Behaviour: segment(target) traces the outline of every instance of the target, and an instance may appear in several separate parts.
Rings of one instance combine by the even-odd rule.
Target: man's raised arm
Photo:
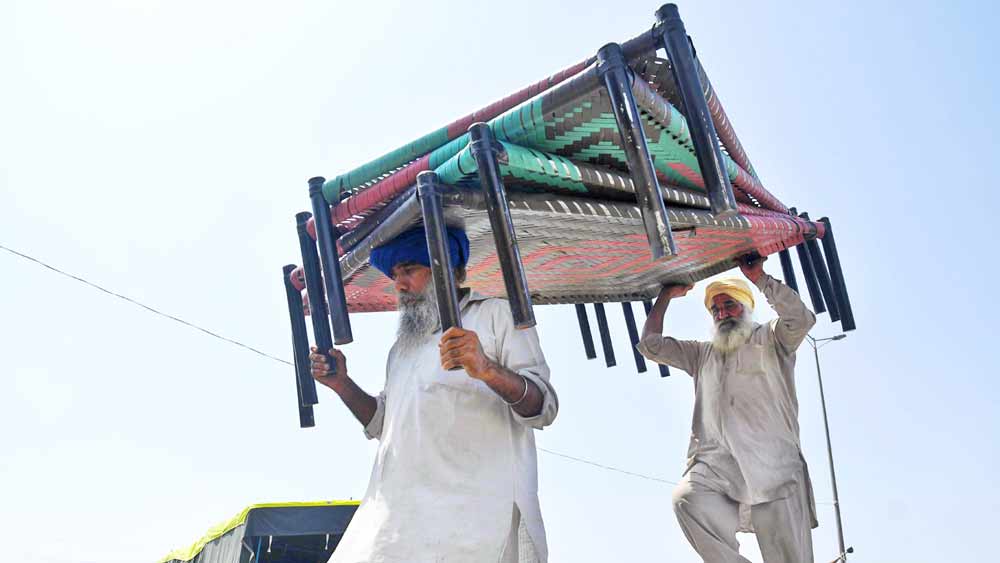
[[[779,317],[774,326],[774,334],[781,345],[789,352],[794,352],[805,338],[809,331],[814,325],[816,321],[815,314],[807,308],[798,293],[778,280],[770,276],[763,271],[763,263],[767,258],[763,258],[752,262],[741,259],[739,263],[740,268],[744,275],[758,287]]]
[[[680,341],[673,338],[662,336],[665,311],[672,299],[683,296],[692,289],[694,285],[668,285],[663,288],[652,307],[643,326],[642,336],[637,348],[641,354],[652,361],[681,369],[692,375],[697,371],[698,346],[696,342]]]

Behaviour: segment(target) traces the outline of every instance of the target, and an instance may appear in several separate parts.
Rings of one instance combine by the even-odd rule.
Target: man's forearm
[[[797,348],[805,336],[815,323],[816,317],[808,308],[796,292],[778,280],[770,276],[764,275],[756,283],[772,307],[778,315],[778,322],[776,326],[776,334],[783,344],[791,348]]]
[[[544,398],[542,392],[534,382],[490,360],[487,370],[488,376],[482,380],[508,404],[515,403],[510,406],[518,414],[525,417],[533,417],[541,413]]]
[[[665,312],[670,302],[670,297],[660,297],[653,305],[647,317],[643,327],[642,339],[650,335],[662,336]]]
[[[332,390],[336,392],[343,402],[349,409],[358,421],[364,426],[368,426],[374,416],[377,409],[377,402],[376,398],[368,394],[355,383],[349,376],[345,375],[328,385]]]

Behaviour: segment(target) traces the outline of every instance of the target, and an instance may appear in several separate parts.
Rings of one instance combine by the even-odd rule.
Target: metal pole
[[[669,219],[643,130],[640,115],[631,87],[634,76],[627,65],[621,48],[618,44],[610,43],[601,48],[597,54],[597,69],[607,91],[614,114],[642,218],[646,236],[650,246],[653,260],[657,261],[672,257],[678,252],[672,236]]]
[[[643,357],[636,348],[639,342],[639,336],[632,306],[630,302],[622,302],[621,304],[625,318],[627,330],[630,340],[632,353],[635,361],[638,373],[643,373],[648,371]]]
[[[589,321],[584,304],[575,304],[575,308],[585,349],[585,354],[587,359],[594,359],[597,357]]]
[[[303,304],[300,291],[294,287],[289,277],[296,266],[291,264],[283,267],[283,282],[285,289],[291,323],[298,406],[299,411],[300,427],[304,428],[315,426],[312,405],[318,404],[315,381],[311,376],[309,369],[309,346],[307,330],[303,309]]]
[[[328,319],[327,306],[323,290],[323,283],[320,262],[313,239],[309,236],[306,226],[311,214],[307,212],[296,213],[298,235],[309,304],[315,344],[321,353],[327,356],[330,361],[331,372],[336,372],[336,361],[329,355],[329,351],[333,346],[333,340]]]
[[[836,520],[838,539],[839,552],[841,553],[841,561],[847,562],[846,554],[844,538],[838,491],[835,472],[830,433],[819,359],[817,341],[814,337],[808,336],[814,351],[821,401],[828,455]]]
[[[616,365],[616,360],[610,335],[606,314],[603,303],[595,303],[594,306],[598,324],[598,328],[607,367],[612,367]]]
[[[527,287],[526,275],[522,264],[508,202],[503,184],[501,180],[497,158],[500,147],[487,123],[475,123],[469,129],[470,140],[469,146],[478,168],[479,177],[494,238],[495,245],[515,326],[520,329],[536,326],[536,321],[533,313],[531,297]]]
[[[798,287],[790,255],[788,249],[779,250],[779,257],[784,277],[785,284],[787,285],[797,292],[798,292]]]
[[[300,393],[298,405],[297,404],[298,409],[300,428],[308,428],[315,427],[315,422],[313,405],[303,405],[301,402],[301,395]],[[301,372],[309,373],[309,369],[308,365],[303,368],[298,358],[295,358],[294,366],[297,375]]]
[[[814,237],[806,240],[805,244],[810,256],[817,279],[821,291],[830,316],[831,321],[835,322],[840,320],[840,316],[838,302],[824,258],[820,250],[818,241]],[[806,221],[810,221],[808,213],[802,213],[798,216]]]
[[[337,243],[339,232],[335,232],[331,222],[329,205],[324,198],[322,191],[325,180],[322,176],[309,179],[309,192],[312,205],[317,238],[322,265],[329,310],[336,344],[340,345],[350,343],[353,339],[340,267]]]
[[[417,193],[421,206],[433,281],[437,297],[442,333],[453,327],[461,327],[461,320],[454,271],[452,267],[444,214],[438,188],[438,179],[436,173],[429,171],[423,171],[417,175]]]
[[[813,307],[814,313],[819,314],[827,311],[823,302],[815,272],[813,268],[813,264],[805,242],[801,242],[796,248],[805,281]]]
[[[669,377],[670,375],[669,367],[663,364],[657,363],[660,373],[660,377]],[[643,300],[643,304],[646,315],[648,316],[652,308],[652,301],[648,300]]]
[[[699,76],[695,55],[676,4],[666,4],[656,11],[656,16],[662,31],[661,40],[671,64],[671,68],[682,104],[701,173],[711,202],[712,213],[717,217],[729,217],[739,214],[736,201],[719,145],[718,139]]]
[[[850,302],[834,237],[831,224],[828,218],[824,217],[819,220],[825,225],[825,234],[822,240],[824,252],[829,266],[829,272],[832,279],[834,290],[840,301],[841,326],[844,331],[854,330],[856,326],[852,308]]]

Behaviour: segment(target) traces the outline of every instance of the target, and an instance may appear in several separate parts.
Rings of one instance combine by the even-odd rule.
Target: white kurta
[[[486,356],[537,384],[544,397],[540,415],[525,419],[512,410],[494,391],[462,370],[448,372],[441,367],[438,344],[442,333],[436,332],[419,348],[401,351],[395,345],[389,354],[385,390],[378,396],[376,414],[365,429],[366,436],[380,440],[369,486],[359,508],[330,561],[334,563],[421,563],[426,562],[497,563],[510,535],[512,516],[516,505],[538,561],[547,562],[547,546],[537,493],[537,460],[533,431],[551,423],[558,412],[558,399],[549,382],[549,372],[534,329],[515,330],[507,301],[470,293],[461,300],[462,327],[477,333]]]
[[[713,471],[725,485],[725,494],[742,505],[755,505],[785,498],[803,488],[809,496],[812,525],[815,526],[815,512],[806,464],[800,452],[797,401],[794,376],[795,352],[815,322],[815,315],[807,309],[796,292],[766,274],[758,280],[758,287],[780,318],[764,325],[756,325],[748,341],[731,354],[721,354],[709,342],[685,341],[653,335],[643,338],[637,349],[649,359],[684,370],[694,377],[695,401],[687,469],[701,463]]]

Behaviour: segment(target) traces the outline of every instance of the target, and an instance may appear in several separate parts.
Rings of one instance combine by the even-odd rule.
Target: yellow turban
[[[707,309],[711,310],[713,298],[723,293],[753,311],[755,303],[752,291],[749,285],[741,279],[735,278],[726,278],[712,283],[706,288],[705,299],[705,305]]]

